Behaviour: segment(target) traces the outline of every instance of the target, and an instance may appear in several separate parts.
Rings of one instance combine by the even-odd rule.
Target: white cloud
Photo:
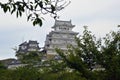
[[[109,14],[113,13],[112,10],[117,10],[118,12],[120,5],[120,0],[71,0],[71,4],[66,8],[65,7],[65,11],[64,9],[62,13],[62,10],[60,14],[62,17],[64,14],[64,18],[65,16],[67,17],[82,16],[80,17],[85,16],[89,16],[99,14],[103,13],[102,14],[105,12],[108,12]],[[116,13],[115,11],[114,13]]]

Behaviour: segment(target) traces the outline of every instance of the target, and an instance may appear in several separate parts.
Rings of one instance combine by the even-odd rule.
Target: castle
[[[68,44],[69,45],[76,46],[77,45],[75,41],[75,37],[76,37],[78,33],[71,30],[76,26],[72,24],[70,19],[70,21],[67,21],[55,20],[55,23],[53,27],[52,26],[53,30],[53,31],[50,32],[46,37],[45,46],[44,46],[48,57],[50,57],[54,55],[54,56],[57,55],[56,50],[55,52],[55,48],[58,48],[63,50],[64,51],[68,50],[67,49]]]
[[[55,20],[55,23],[53,27],[52,26],[53,31],[49,32],[50,33],[46,35],[46,38],[44,47],[42,51],[39,49],[41,49],[38,44],[40,44],[36,41],[30,40],[28,42],[26,41],[20,44],[18,50],[17,49],[16,54],[17,60],[13,60],[11,64],[7,67],[9,68],[13,68],[13,69],[20,66],[24,66],[24,64],[23,64],[19,61],[22,57],[23,54],[26,55],[30,52],[32,51],[36,51],[41,53],[41,52],[45,53],[42,59],[45,60],[54,59],[59,60],[60,57],[59,56],[56,52],[55,49],[58,48],[64,51],[68,50],[67,49],[67,46],[70,45],[75,46],[77,45],[75,39],[75,38],[78,34],[79,33],[75,32],[71,30],[76,26],[72,24],[70,19],[70,21]]]
[[[70,21],[55,20],[55,23],[53,27],[52,26],[53,31],[49,32],[50,33],[46,35],[46,38],[44,48],[47,58],[53,58],[57,56],[58,56],[58,55],[55,50],[57,48],[61,49],[61,50],[65,51],[67,50],[67,46],[70,45],[75,46],[77,45],[75,41],[75,37],[76,37],[78,33],[71,30],[76,26],[72,24],[70,19]],[[21,54],[23,54],[32,51],[39,51],[40,49],[40,48],[37,41],[35,41],[29,40],[31,41],[27,42],[26,41],[20,44],[16,55],[18,59],[21,58]]]

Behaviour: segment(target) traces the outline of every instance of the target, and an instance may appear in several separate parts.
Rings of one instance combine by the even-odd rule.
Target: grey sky
[[[120,5],[120,0],[71,0],[71,4],[68,6],[63,10],[58,13],[58,15],[61,17],[58,19],[63,20],[69,20],[71,19],[73,24],[77,26],[73,30],[81,33],[83,29],[84,24],[85,25],[89,26],[89,30],[90,30],[99,37],[101,36],[101,37],[105,35],[107,33],[112,30],[116,30],[116,26],[119,24],[120,24],[120,9],[119,11]],[[0,59],[10,58],[15,57],[15,52],[11,49],[16,46],[17,46],[23,41],[33,40],[37,40],[42,48],[43,45],[44,47],[44,42],[47,34],[51,31],[51,28],[54,24],[54,19],[52,18],[48,15],[45,17],[44,25],[41,27],[38,26],[34,27],[33,27],[31,22],[27,22],[25,14],[22,18],[20,18],[16,19],[16,15],[15,14],[11,16],[10,13],[4,14],[0,8],[0,11],[0,49]]]

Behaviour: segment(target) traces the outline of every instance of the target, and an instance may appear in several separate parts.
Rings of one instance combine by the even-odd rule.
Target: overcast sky
[[[105,34],[112,30],[116,30],[117,25],[120,24],[120,0],[71,0],[71,4],[68,6],[63,10],[58,13],[60,21],[61,20],[65,20],[67,21],[72,20],[72,24],[76,25],[76,26],[73,30],[81,33],[83,30],[83,26],[86,25],[90,27],[88,27],[97,37],[101,37],[105,36]],[[25,14],[22,18],[16,18],[16,15],[12,15],[11,17],[10,13],[4,14],[2,10],[0,8],[0,59],[13,58],[15,57],[15,52],[12,48],[16,47],[24,41],[35,40],[37,40],[39,43],[40,47],[43,47],[46,36],[51,30],[51,28],[54,24],[54,20],[52,17],[48,16],[46,16],[42,27],[37,26],[33,27],[31,22],[27,22]]]

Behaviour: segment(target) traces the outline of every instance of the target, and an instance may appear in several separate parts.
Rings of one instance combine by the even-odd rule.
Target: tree
[[[7,13],[5,12],[10,12],[11,14],[16,13],[17,18],[18,17],[20,17],[24,14],[22,13],[26,13],[27,17],[28,22],[30,20],[32,21],[34,26],[38,24],[40,26],[42,26],[42,22],[43,18],[42,15],[49,14],[55,18],[57,17],[57,12],[61,10],[67,6],[70,2],[70,1],[67,2],[63,0],[8,0],[8,2],[4,3],[0,2],[0,5],[4,12]]]
[[[0,80],[41,80],[39,78],[40,74],[39,70],[37,68],[31,67],[33,68],[29,67],[19,67],[19,68],[12,70],[8,69],[4,70],[0,70]]]
[[[0,60],[0,71],[2,69],[6,69],[6,67]]]
[[[120,80],[119,76],[120,74],[120,33],[119,29],[117,32],[112,32],[108,34],[107,35],[104,39],[103,37],[104,43],[103,43],[102,39],[97,40],[95,36],[91,34],[91,32],[87,30],[87,28],[86,26],[84,32],[83,30],[83,35],[81,35],[78,37],[76,37],[76,40],[77,46],[73,47],[74,46],[69,46],[67,51],[65,52],[59,49],[56,49],[56,50],[61,57],[62,57],[64,61],[67,65],[70,68],[82,74],[80,75],[88,80]],[[102,66],[96,68],[97,64],[98,65]],[[97,70],[96,72],[97,68],[99,68],[98,72]],[[100,77],[98,76],[99,74],[100,76]]]
[[[29,68],[32,67],[30,68],[34,67],[40,69],[43,65],[44,67],[44,63],[45,64],[43,60],[44,60],[46,53],[43,51],[29,51],[24,53],[20,53],[16,54],[19,56],[18,60],[22,63],[20,64],[24,64],[24,66]]]
[[[14,70],[13,69],[13,73],[11,75],[12,80],[38,80],[38,79],[40,75],[40,73],[38,69],[33,67],[20,67],[18,68]]]
[[[106,74],[106,80],[120,80],[120,76],[119,78],[120,72],[120,31],[116,31],[118,32],[110,32],[109,35],[108,33],[104,39],[104,44],[101,48],[101,53],[99,57],[99,61],[98,59],[99,64],[103,66],[105,68]]]

